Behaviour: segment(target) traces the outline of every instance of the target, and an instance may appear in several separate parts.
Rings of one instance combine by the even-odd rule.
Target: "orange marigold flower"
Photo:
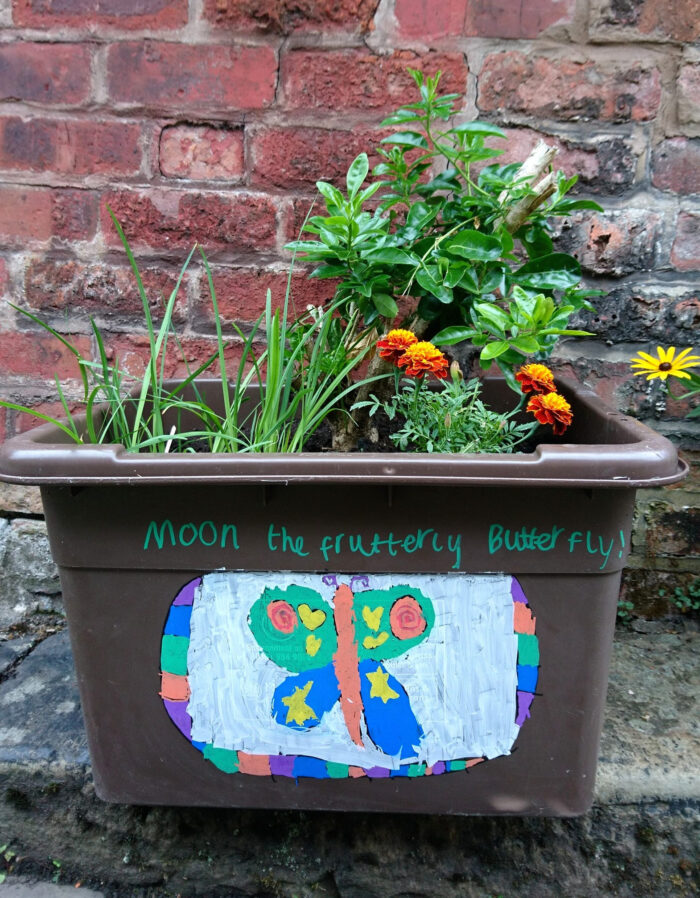
[[[431,373],[441,379],[446,377],[448,372],[448,361],[441,351],[428,341],[420,341],[409,346],[398,360],[397,364],[401,367],[405,367],[407,376],[418,377]]]
[[[380,357],[396,365],[399,359],[408,347],[417,343],[418,339],[415,334],[408,330],[402,329],[394,329],[377,341],[377,345]]]
[[[515,378],[520,384],[523,393],[546,393],[555,392],[556,388],[554,382],[552,371],[545,365],[534,363],[522,365],[515,374]]]
[[[554,435],[561,435],[572,422],[573,416],[570,405],[562,396],[555,392],[551,392],[541,395],[534,395],[527,404],[527,411],[532,412],[539,423],[552,425]]]

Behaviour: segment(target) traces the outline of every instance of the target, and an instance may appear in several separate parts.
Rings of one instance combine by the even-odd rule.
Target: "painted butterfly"
[[[296,585],[285,588],[267,587],[250,609],[248,624],[259,646],[270,660],[292,674],[275,688],[272,699],[272,716],[277,723],[298,731],[308,731],[319,724],[338,701],[351,741],[363,748],[367,737],[385,754],[402,759],[414,757],[424,732],[412,711],[408,695],[400,682],[387,671],[382,662],[403,655],[430,635],[435,619],[432,602],[416,588],[402,585],[380,590],[367,588],[354,593],[356,580],[369,587],[367,577],[353,577],[349,585],[338,582],[335,576],[328,576],[322,582],[335,587],[333,607],[314,589]]]

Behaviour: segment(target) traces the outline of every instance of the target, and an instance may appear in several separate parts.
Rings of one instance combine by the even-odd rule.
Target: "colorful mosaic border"
[[[166,711],[173,723],[186,739],[209,761],[224,772],[264,776],[281,776],[290,778],[311,777],[319,779],[419,777],[468,770],[486,759],[476,758],[441,761],[429,767],[425,764],[405,764],[394,770],[381,767],[364,768],[324,761],[317,758],[293,755],[254,755],[239,751],[217,748],[211,744],[193,741],[191,735],[192,721],[187,709],[190,693],[187,664],[190,636],[190,620],[197,589],[202,582],[200,576],[187,583],[178,593],[171,605],[164,627],[161,645],[161,696]],[[514,633],[518,635],[516,725],[521,727],[529,716],[537,684],[540,659],[538,639],[535,633],[535,619],[522,588],[515,578],[511,577]]]

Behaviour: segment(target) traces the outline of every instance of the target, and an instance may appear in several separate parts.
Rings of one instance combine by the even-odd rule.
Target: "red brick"
[[[313,188],[318,180],[331,181],[342,187],[349,164],[358,154],[378,144],[381,135],[375,131],[334,131],[317,128],[267,128],[255,134],[252,143],[253,160],[251,180],[253,186],[272,186],[284,189]],[[376,163],[380,160],[375,156],[372,161]]]
[[[104,206],[108,205],[114,212],[132,246],[146,246],[162,250],[173,249],[189,250],[196,242],[200,243],[206,252],[229,248],[240,250],[272,248],[276,241],[276,208],[272,200],[263,195],[227,194],[151,190],[147,192],[133,191],[121,191],[108,194],[103,205],[102,227],[107,243],[113,246],[121,245]]]
[[[0,100],[14,100],[52,104],[80,104],[87,100],[90,92],[91,76],[90,72],[91,54],[87,46],[78,44],[36,43],[14,42],[0,45]]]
[[[283,57],[281,72],[286,108],[328,109],[336,111],[387,112],[405,103],[416,102],[417,93],[414,82],[406,70],[409,66],[433,75],[438,69],[442,71],[441,91],[464,93],[468,71],[463,54],[430,52],[421,54],[406,50],[395,51],[391,56],[382,56],[363,50],[333,50],[323,51],[300,49],[289,52]]]
[[[652,183],[660,189],[672,191],[679,194],[700,193],[700,139],[690,140],[683,138],[674,138],[663,142],[655,149],[652,159]]]
[[[585,273],[618,277],[640,270],[650,270],[654,268],[656,244],[660,236],[662,221],[661,216],[646,209],[628,209],[604,213],[577,212],[560,225],[561,233],[557,246],[578,258]]]
[[[24,247],[27,243],[45,243],[54,237],[72,240],[89,240],[95,235],[97,217],[95,196],[89,191],[11,186],[0,186],[0,240],[8,245]]]
[[[568,176],[579,175],[579,185],[589,192],[612,194],[623,192],[633,184],[637,159],[629,141],[621,138],[600,139],[592,143],[579,142],[527,129],[505,129],[508,139],[507,143],[497,139],[491,142],[493,146],[505,150],[495,161],[499,164],[523,161],[539,140],[544,140],[548,145],[557,147],[557,153],[553,161],[554,168],[562,170]]]
[[[677,270],[684,271],[700,270],[700,214],[685,212],[680,212],[676,228],[676,233],[671,252],[671,262]]]
[[[237,267],[232,269],[219,269],[214,271],[214,283],[220,314],[226,320],[241,323],[254,323],[265,310],[266,292],[270,288],[273,308],[283,307],[288,278],[288,271],[274,271],[262,269]],[[332,298],[337,283],[333,280],[309,279],[306,270],[298,269],[293,272],[290,299],[290,317],[301,314],[308,305],[322,305]],[[214,323],[208,287],[203,283],[198,308],[198,317],[209,324]]]
[[[378,6],[379,0],[205,0],[204,18],[215,26],[238,30],[261,30],[287,34],[295,30],[312,31],[326,31],[340,29],[363,32],[368,29]]]
[[[526,114],[566,121],[586,120],[620,122],[649,120],[655,118],[661,98],[660,76],[657,69],[641,63],[625,67],[564,59],[533,57],[517,51],[487,55],[480,75],[477,105],[482,112],[508,114]]]
[[[191,45],[153,41],[115,43],[108,50],[107,77],[109,95],[115,102],[161,109],[173,109],[180,113],[183,109],[226,111],[263,108],[271,104],[274,99],[277,69],[276,54],[270,46]]]
[[[684,124],[700,124],[700,64],[682,66],[677,83],[678,107],[678,117],[680,122]]]
[[[598,40],[652,40],[663,41],[694,42],[700,35],[700,19],[698,13],[696,0],[675,0],[671,3],[664,0],[594,0],[591,8],[589,29],[591,36]]]
[[[139,145],[140,129],[138,125],[119,122],[79,121],[9,116],[0,119],[0,168],[29,171],[49,171],[65,174],[86,175],[100,173],[128,175],[139,173],[141,157]]]
[[[53,379],[54,375],[62,379],[78,379],[79,369],[74,355],[58,340],[42,332],[15,331],[11,332],[0,332],[0,376],[23,376]],[[82,335],[68,335],[67,339],[77,348],[84,357],[92,358],[90,338]]]
[[[70,26],[85,29],[91,26],[111,26],[128,29],[158,29],[179,27],[188,23],[188,0],[111,0],[104,2],[97,0],[14,0],[13,18],[15,25],[49,29],[59,26]]]
[[[572,23],[575,9],[575,0],[497,0],[467,0],[464,34],[469,36],[491,38],[534,38],[556,25],[563,25]]]
[[[180,338],[181,351],[173,341],[170,342],[166,356],[164,370],[165,377],[172,378],[185,376],[197,368],[216,352],[217,346],[215,338],[197,337]],[[113,363],[117,359],[121,367],[132,376],[139,377],[144,373],[150,354],[148,335],[142,334],[116,334],[107,338],[108,358]],[[242,353],[242,345],[236,337],[230,341],[225,351],[227,367],[232,366],[227,373],[235,377],[235,366]],[[203,376],[216,376],[219,365],[213,364]]]
[[[177,125],[165,127],[161,133],[159,152],[161,174],[167,177],[198,180],[224,180],[231,183],[240,181],[244,172],[243,129],[217,128],[202,126]]]
[[[6,262],[3,258],[0,258],[0,296],[4,296],[7,292],[9,288],[9,275]]]
[[[117,319],[124,324],[136,321],[140,327],[144,324],[142,305],[133,273],[129,266],[117,266],[100,263],[85,263],[75,260],[32,259],[27,266],[24,278],[26,305],[44,317],[70,316],[86,323],[89,315],[100,321]],[[156,319],[175,286],[178,273],[160,266],[139,266],[152,314]],[[182,284],[176,307],[175,321],[183,321],[186,311],[185,284]]]
[[[693,343],[700,331],[700,293],[679,287],[662,284],[631,284],[624,282],[615,286],[604,296],[595,298],[596,312],[579,314],[576,326],[593,332],[599,340],[607,341],[611,344],[629,342],[647,343],[651,341],[678,346],[686,346]]]
[[[463,32],[469,0],[454,0],[450,2],[436,4],[427,0],[395,0],[395,17],[397,21],[400,36],[406,38],[416,38],[427,41],[453,36],[460,36]]]

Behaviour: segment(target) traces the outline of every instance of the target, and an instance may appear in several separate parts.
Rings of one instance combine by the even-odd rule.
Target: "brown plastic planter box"
[[[635,489],[678,481],[685,472],[671,444],[636,421],[604,408],[590,391],[562,384],[574,407],[575,422],[564,443],[539,445],[531,454],[460,456],[410,454],[190,455],[133,455],[116,445],[75,447],[48,425],[11,440],[0,450],[0,476],[11,482],[40,484],[54,558],[59,566],[98,794],[106,800],[126,803],[529,815],[576,815],[590,808],[620,579],[629,545]],[[496,400],[502,384],[488,382]]]

